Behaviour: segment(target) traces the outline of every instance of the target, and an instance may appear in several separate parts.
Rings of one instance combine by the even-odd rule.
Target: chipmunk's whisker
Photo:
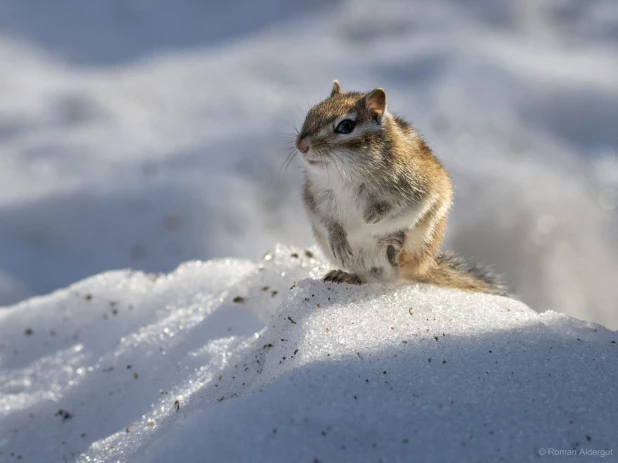
[[[279,170],[278,181],[281,182],[286,173],[289,166],[295,157],[298,153],[298,152],[295,147],[291,147],[287,149],[288,153]]]

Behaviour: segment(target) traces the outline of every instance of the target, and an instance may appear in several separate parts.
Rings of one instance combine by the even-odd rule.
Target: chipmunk
[[[452,183],[446,171],[421,136],[404,120],[388,111],[385,90],[377,88],[367,93],[342,91],[340,84],[335,80],[329,97],[309,110],[296,140],[296,147],[303,156],[305,180],[302,194],[316,241],[326,256],[338,268],[326,274],[324,281],[354,284],[378,282],[421,282],[459,289],[503,295],[507,293],[499,278],[484,268],[439,250],[452,200]]]

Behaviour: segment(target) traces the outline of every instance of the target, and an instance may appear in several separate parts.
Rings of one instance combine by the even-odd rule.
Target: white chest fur
[[[311,214],[313,224],[325,237],[329,237],[329,226],[335,223],[341,226],[344,230],[353,255],[347,270],[354,272],[368,281],[396,281],[397,270],[389,261],[387,254],[387,246],[383,243],[382,239],[398,232],[406,232],[414,226],[418,217],[422,212],[422,207],[416,207],[398,214],[392,214],[386,219],[376,224],[367,224],[364,218],[365,212],[370,205],[367,196],[360,193],[361,184],[356,185],[341,181],[339,178],[334,179],[327,177],[311,178],[311,193],[315,200],[315,213]],[[334,257],[328,248],[323,251],[335,262]],[[377,198],[384,202],[387,198]]]
[[[423,202],[400,211],[391,211],[384,220],[374,224],[367,223],[364,218],[366,209],[371,206],[367,197],[360,193],[361,185],[349,183],[328,177],[311,178],[312,188],[312,193],[316,200],[316,205],[319,216],[335,222],[342,226],[346,232],[350,243],[358,241],[362,242],[373,239],[386,236],[401,231],[406,232],[414,227],[418,220],[426,211],[431,201]],[[388,203],[397,201],[393,198],[382,197],[373,199]]]

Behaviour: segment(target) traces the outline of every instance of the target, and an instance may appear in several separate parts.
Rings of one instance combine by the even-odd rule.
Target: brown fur
[[[409,246],[413,249],[406,248],[404,240],[404,247],[396,258],[400,267],[401,278],[405,280],[417,280],[426,276],[435,268],[435,257],[444,233],[446,221],[446,215],[435,224],[433,229],[428,232],[425,240],[421,246]],[[430,221],[431,217],[426,217],[416,227],[424,227]]]
[[[405,236],[394,262],[399,280],[424,282],[452,288],[496,294],[505,294],[505,290],[492,275],[453,257],[439,252],[452,199],[452,184],[447,172],[418,133],[404,120],[387,112],[385,90],[378,89],[365,93],[343,91],[336,80],[328,99],[310,108],[298,137],[298,142],[309,142],[313,154],[325,158],[343,157],[348,169],[348,177],[342,176],[342,180],[356,186],[358,193],[358,207],[373,207],[365,214],[366,220],[380,221],[381,217],[390,214],[396,218],[398,211],[402,214],[415,208],[423,212],[403,232]],[[346,231],[341,225],[318,210],[322,201],[337,201],[332,191],[320,190],[307,178],[303,191],[303,199],[308,210],[318,218],[328,231],[326,235],[313,226],[313,232],[319,245],[327,254],[333,247],[331,240],[337,241],[334,252],[345,242]],[[349,137],[338,136],[333,125],[343,117],[355,112],[356,131]]]
[[[435,264],[426,276],[419,279],[420,281],[444,287],[455,288],[468,291],[483,292],[496,295],[509,296],[508,290],[504,284],[500,276],[496,275],[488,268],[478,264],[473,264],[451,253],[437,253],[435,257]]]

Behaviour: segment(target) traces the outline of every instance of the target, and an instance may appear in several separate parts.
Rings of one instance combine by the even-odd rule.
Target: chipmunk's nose
[[[308,152],[310,147],[310,144],[307,138],[301,138],[296,141],[296,146],[298,150],[304,154]]]

